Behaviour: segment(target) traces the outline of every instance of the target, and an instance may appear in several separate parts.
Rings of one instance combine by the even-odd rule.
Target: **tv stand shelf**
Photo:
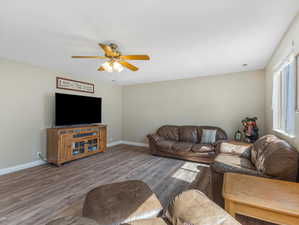
[[[63,163],[71,161],[91,155],[101,152],[104,152],[106,148],[107,134],[107,129],[106,125],[92,125],[92,126],[60,128],[51,128],[47,130],[48,143],[47,158],[48,162],[52,163],[60,167]]]

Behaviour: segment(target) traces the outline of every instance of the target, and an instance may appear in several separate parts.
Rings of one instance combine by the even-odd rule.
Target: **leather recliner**
[[[211,165],[212,175],[213,200],[219,205],[223,207],[224,205],[224,200],[222,196],[222,190],[224,173],[238,173],[262,177],[285,180],[288,181],[296,181],[298,166],[298,152],[285,141],[273,135],[267,135],[262,137],[252,145],[247,146],[223,142],[219,146],[217,150],[217,156]]]
[[[227,135],[225,131],[218,127],[208,126],[178,126],[166,125],[159,128],[156,134],[151,134],[147,136],[149,140],[149,147],[152,154],[162,156],[171,157],[193,161],[198,162],[209,163],[213,162],[216,155],[215,151],[217,144],[224,140],[227,140]],[[201,144],[201,138],[203,129],[210,130],[216,130],[216,142],[212,144]]]

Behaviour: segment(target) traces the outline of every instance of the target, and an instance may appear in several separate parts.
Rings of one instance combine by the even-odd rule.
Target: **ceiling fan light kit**
[[[119,52],[117,44],[111,43],[107,45],[99,43],[99,45],[103,50],[105,54],[105,56],[72,56],[72,58],[83,58],[104,59],[108,59],[102,66],[98,68],[98,71],[117,72],[121,72],[124,68],[125,67],[132,71],[136,71],[139,69],[138,68],[131,64],[125,61],[126,60],[148,60],[151,58],[147,55],[122,55],[120,51]]]
[[[113,69],[109,62],[104,62],[106,63],[102,64],[102,69],[103,67],[105,71],[109,72],[113,72]]]
[[[112,62],[106,62],[101,66],[103,67],[105,71],[110,72],[121,72],[123,70],[123,66],[119,63],[116,61]]]
[[[114,71],[119,72],[120,72],[124,69],[123,66],[116,61],[112,64],[114,65],[112,66]]]

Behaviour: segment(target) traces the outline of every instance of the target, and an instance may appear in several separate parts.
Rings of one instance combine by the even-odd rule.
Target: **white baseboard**
[[[113,146],[122,144],[129,145],[144,147],[148,147],[149,145],[145,143],[133,142],[129,141],[125,141],[121,140],[122,141],[118,141],[112,142],[108,144],[107,143],[107,147],[111,147]]]
[[[24,169],[31,168],[37,166],[46,164],[46,162],[41,160],[36,160],[38,161],[35,161],[28,163],[15,166],[2,169],[0,169],[0,175],[8,174],[11,173],[19,171]]]
[[[119,145],[123,143],[122,141],[116,141],[114,142],[109,143],[108,142],[107,147],[111,147],[117,145]]]
[[[2,169],[0,169],[0,175],[3,175],[19,171],[24,169],[31,168],[37,166],[46,164],[47,162],[41,160],[37,160],[32,162],[19,165]],[[123,144],[137,146],[148,147],[148,144],[135,142],[127,141],[114,141],[116,142],[112,142],[108,144],[107,143],[107,147],[111,147],[117,145]]]
[[[122,141],[122,144],[130,145],[144,147],[148,147],[149,145],[145,143],[134,142],[128,141]]]

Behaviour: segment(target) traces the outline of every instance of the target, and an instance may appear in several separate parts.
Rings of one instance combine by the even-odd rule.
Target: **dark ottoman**
[[[83,210],[83,216],[94,219],[100,225],[116,225],[124,223],[128,223],[135,220],[153,218],[159,216],[163,209],[160,202],[148,186],[148,185],[141,181],[127,181],[125,182],[109,184],[98,187],[88,193],[85,200]]]

